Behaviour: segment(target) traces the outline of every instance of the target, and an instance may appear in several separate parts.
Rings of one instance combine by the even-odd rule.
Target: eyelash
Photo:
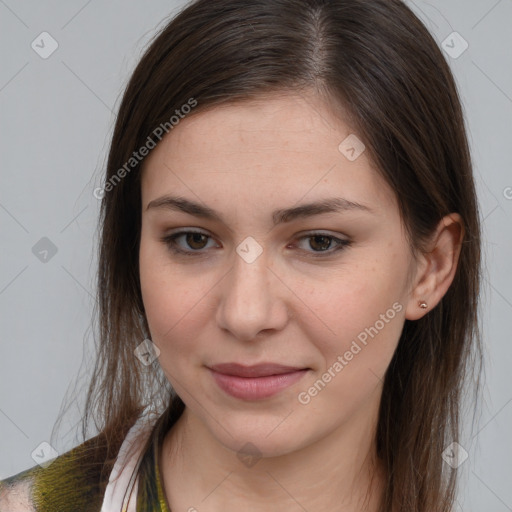
[[[163,236],[161,240],[173,254],[181,254],[181,255],[194,257],[203,256],[205,252],[195,251],[188,251],[178,248],[176,243],[176,239],[184,235],[191,234],[198,234],[206,236],[209,239],[213,238],[201,231],[181,231],[169,235]],[[319,232],[313,232],[299,238],[298,240],[313,238],[319,236],[330,239],[338,244],[333,250],[317,251],[311,252],[312,256],[318,258],[330,256],[334,253],[344,249],[352,244],[352,241],[339,238]]]

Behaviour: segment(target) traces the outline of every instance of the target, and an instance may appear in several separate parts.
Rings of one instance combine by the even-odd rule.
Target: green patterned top
[[[46,464],[34,466],[15,475],[0,481],[0,512],[166,512],[171,512],[163,488],[160,472],[159,454],[165,434],[177,419],[177,415],[168,415],[165,413],[145,425],[144,436],[140,438],[146,441],[151,438],[149,447],[144,453],[142,441],[129,442],[130,433],[141,425],[141,416],[125,438],[119,451],[115,466],[107,477],[100,477],[102,462],[92,458],[92,444],[97,437],[91,439],[63,454],[58,456]],[[113,483],[105,481],[115,473],[117,467],[125,476],[134,474],[138,479],[138,485],[133,487],[129,505],[124,504],[131,488],[120,480],[115,493]],[[121,454],[124,448],[138,447],[137,458],[131,451],[128,459],[122,460]],[[133,473],[124,463],[128,460],[133,463],[140,461],[137,473]],[[135,476],[130,483],[135,482]]]

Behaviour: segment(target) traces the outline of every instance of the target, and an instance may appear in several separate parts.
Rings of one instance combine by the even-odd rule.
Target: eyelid
[[[329,249],[325,251],[302,251],[315,257],[324,257],[326,258],[333,255],[339,251],[345,248],[350,246],[353,242],[350,238],[343,235],[342,236],[336,235],[320,230],[313,230],[301,233],[296,237],[295,236],[294,241],[300,241],[304,239],[311,238],[315,236],[323,236],[332,239],[333,242],[337,244],[334,248]]]
[[[338,246],[322,251],[314,251],[300,250],[314,257],[327,257],[342,249],[348,247],[352,244],[352,240],[348,237],[340,236],[329,233],[322,230],[311,230],[305,232],[299,233],[294,237],[293,241],[299,241],[316,236],[324,236],[331,239]],[[206,254],[205,249],[197,250],[182,250],[174,241],[181,236],[192,233],[201,234],[212,240],[215,238],[201,229],[195,228],[178,228],[159,238],[168,248],[172,253],[200,257]]]

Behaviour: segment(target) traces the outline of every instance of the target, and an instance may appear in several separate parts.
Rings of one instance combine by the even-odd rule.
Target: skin
[[[368,510],[377,511],[385,475],[375,458],[374,437],[384,375],[396,347],[405,319],[416,320],[437,305],[454,278],[463,232],[457,213],[442,219],[431,241],[430,252],[415,260],[406,239],[394,193],[376,171],[365,150],[355,161],[349,161],[337,148],[354,129],[332,113],[321,99],[312,95],[277,95],[213,108],[182,119],[145,160],[142,178],[142,223],[140,253],[140,275],[143,300],[153,341],[160,350],[159,362],[172,386],[186,404],[185,412],[165,437],[161,453],[161,473],[171,510],[230,511],[332,510],[348,512],[361,511],[364,498],[369,490]],[[268,361],[310,369],[299,382],[268,399],[249,401],[230,397],[217,386],[206,366],[229,361],[250,365]],[[335,196],[367,205],[373,212],[351,210],[302,218],[272,227],[271,211]],[[307,404],[299,403],[298,395],[312,387],[365,329],[375,324],[395,304],[395,313],[353,358]],[[223,223],[164,208],[146,208],[150,202],[167,194],[179,195],[216,209]],[[199,229],[211,238],[178,238],[175,243],[182,249],[203,254],[189,257],[172,253],[161,238],[180,229]],[[248,235],[254,238],[264,251],[250,264],[235,249]],[[261,457],[250,467],[236,456],[247,442],[257,447]],[[311,239],[311,231],[353,242],[337,252],[334,239]],[[420,299],[428,302],[428,309],[418,308]]]

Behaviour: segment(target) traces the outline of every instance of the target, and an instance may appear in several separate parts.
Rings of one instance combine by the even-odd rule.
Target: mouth
[[[220,389],[231,396],[245,400],[255,400],[267,398],[276,394],[300,380],[311,368],[282,365],[273,363],[265,363],[252,366],[246,366],[235,363],[224,363],[211,366],[208,368],[214,380]]]

